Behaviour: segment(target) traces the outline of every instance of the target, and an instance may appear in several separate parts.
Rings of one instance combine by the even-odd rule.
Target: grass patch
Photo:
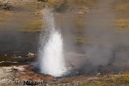
[[[81,30],[81,29],[85,28],[86,20],[84,15],[79,15],[81,16],[76,16],[73,21],[77,29]]]
[[[53,3],[63,1],[61,0],[48,0],[49,3]]]
[[[36,19],[38,20],[30,20],[26,21],[29,23],[21,27],[20,31],[25,32],[37,32],[41,31],[42,21],[41,19]]]
[[[101,41],[101,39],[94,38],[90,38],[83,36],[78,36],[74,38],[79,42],[94,42]]]
[[[2,22],[6,20],[8,20],[8,19],[12,14],[13,13],[5,10],[0,10],[0,22]]]
[[[125,19],[121,18],[123,19],[117,19],[115,22],[115,26],[116,26],[121,30],[129,29],[128,27],[129,23],[129,19]]]
[[[112,4],[113,10],[117,19],[122,18],[129,18],[129,8],[128,10],[129,6],[129,0],[120,0],[116,1],[118,0],[114,0]]]
[[[82,86],[128,86],[129,84],[129,72],[125,72],[121,74],[122,73],[120,73],[116,75],[110,74],[111,75],[106,75],[98,77],[98,79],[94,81],[92,81],[84,82]]]
[[[118,5],[114,8],[117,10],[121,11],[125,11],[129,10],[128,7],[129,9],[129,4],[122,4]]]
[[[97,1],[98,0],[74,0],[74,1],[76,5],[85,6],[91,7],[94,6]]]

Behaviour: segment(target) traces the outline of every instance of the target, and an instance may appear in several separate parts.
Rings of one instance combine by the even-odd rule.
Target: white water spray
[[[43,30],[41,33],[40,40],[39,58],[40,62],[40,67],[41,73],[48,74],[53,76],[58,77],[62,76],[66,71],[65,63],[63,55],[63,39],[62,39],[60,31],[56,30],[55,27],[53,14],[52,11],[51,13],[49,9],[45,9],[43,12],[43,20],[44,20],[46,25],[45,30],[45,34]],[[44,29],[44,24],[43,22],[42,28]]]

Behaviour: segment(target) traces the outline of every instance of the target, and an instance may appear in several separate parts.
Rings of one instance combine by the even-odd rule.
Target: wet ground
[[[39,39],[38,36],[39,38],[39,33],[26,33],[11,31],[13,32],[7,31],[0,31],[0,56],[24,56],[28,54],[28,52],[35,53],[37,53],[38,47],[38,43]]]

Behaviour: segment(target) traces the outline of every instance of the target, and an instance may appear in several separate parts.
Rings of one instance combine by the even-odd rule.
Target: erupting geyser
[[[65,63],[63,55],[63,39],[62,39],[60,31],[56,30],[55,27],[53,14],[52,11],[51,13],[49,9],[45,9],[43,12],[43,19],[45,22],[45,23],[43,22],[42,28],[46,30],[44,31],[42,31],[40,37],[40,45],[39,52],[40,68],[40,72],[42,73],[51,75],[57,77],[63,76],[66,71]],[[44,24],[46,25],[44,28]]]

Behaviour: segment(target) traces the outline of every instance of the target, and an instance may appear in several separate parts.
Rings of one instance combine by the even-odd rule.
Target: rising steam
[[[79,44],[78,44],[76,40],[73,40],[76,35],[78,31],[77,29],[78,29],[75,25],[72,20],[77,16],[72,14],[72,16],[68,15],[65,16],[71,16],[65,18],[65,22],[61,22],[64,24],[61,24],[63,29],[64,37],[65,49],[65,53],[67,61],[68,64],[72,64],[74,66],[75,70],[72,71],[72,75],[74,71],[75,72],[77,72],[74,74],[80,74],[78,75],[85,74],[96,74],[99,72],[104,73],[114,71],[118,71],[125,70],[128,66],[129,54],[129,36],[128,32],[124,31],[117,31],[117,28],[113,26],[115,18],[115,16],[111,8],[111,5],[113,0],[99,0],[97,4],[92,10],[86,17],[86,23],[85,21],[81,23],[85,23],[85,26],[82,27],[82,31],[78,34],[89,40],[87,42],[87,40]],[[60,18],[58,18],[59,16],[56,17],[60,20],[62,19],[63,21],[64,16]]]
[[[45,27],[46,29],[43,33],[42,31],[40,41],[41,45],[39,54],[40,60],[40,68],[42,73],[48,74],[56,76],[61,76],[66,72],[66,68],[65,66],[67,63],[67,66],[73,67],[70,74],[74,75],[91,74],[96,74],[99,72],[104,73],[114,71],[119,71],[124,70],[128,67],[129,53],[129,38],[128,32],[120,32],[116,30],[117,28],[112,26],[113,25],[115,18],[111,8],[111,4],[113,0],[99,0],[96,6],[92,9],[93,11],[86,16],[86,23],[84,20],[85,25],[82,30],[83,31],[78,34],[77,32],[79,31],[73,21],[77,16],[72,14],[58,14],[54,22],[53,15],[53,14],[49,12],[46,10],[44,16],[46,26]],[[63,41],[59,31],[55,29],[55,24],[53,23],[58,22],[62,30],[63,34]],[[88,41],[86,40],[80,43],[74,38],[78,35],[80,35],[88,39]],[[65,61],[67,62],[64,62],[64,55],[65,57]]]
[[[99,4],[94,8],[95,10],[87,16],[89,17],[87,25],[86,23],[85,32],[85,37],[87,37],[90,41],[83,44],[83,49],[85,53],[85,59],[83,59],[82,63],[79,68],[80,74],[96,74],[99,72],[105,73],[109,71],[118,71],[126,69],[127,65],[126,63],[128,63],[127,61],[129,56],[128,51],[129,53],[129,42],[127,36],[128,38],[128,33],[115,31],[116,27],[113,27],[113,25],[115,18],[113,13],[111,9],[111,4],[112,0],[101,0],[97,3]]]

